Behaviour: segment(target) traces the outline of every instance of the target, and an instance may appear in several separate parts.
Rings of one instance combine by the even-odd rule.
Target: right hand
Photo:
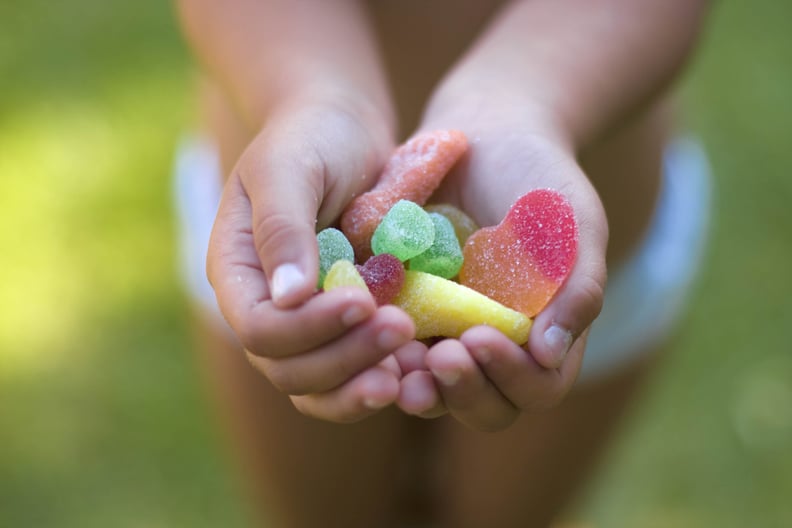
[[[336,422],[358,421],[397,400],[401,373],[394,351],[414,345],[414,326],[408,315],[393,306],[377,307],[370,293],[346,287],[314,296],[318,273],[317,230],[334,223],[350,200],[370,188],[393,147],[393,136],[379,116],[367,119],[348,104],[294,100],[277,108],[239,159],[227,181],[209,245],[207,272],[221,311],[243,345],[249,361],[279,389],[289,395],[296,408],[308,415]]]

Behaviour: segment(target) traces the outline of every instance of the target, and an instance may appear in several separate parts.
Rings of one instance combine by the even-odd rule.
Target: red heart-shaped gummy
[[[527,193],[514,203],[504,219],[498,226],[481,229],[469,238],[463,250],[464,263],[460,273],[460,282],[513,309],[532,317],[543,309],[570,273],[576,259],[578,232],[571,204],[558,192],[550,189],[539,189]]]

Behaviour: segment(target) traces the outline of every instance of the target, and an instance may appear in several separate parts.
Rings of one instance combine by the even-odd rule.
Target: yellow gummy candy
[[[499,330],[517,344],[521,345],[527,342],[532,322],[528,317],[497,302],[476,291],[452,281],[433,275],[416,271],[406,270],[403,288],[392,302],[412,317],[416,327],[416,338],[421,339],[440,336],[447,337],[458,337],[468,329],[478,325],[489,325]]]
[[[358,271],[350,261],[346,260],[338,260],[330,268],[325,278],[323,288],[327,291],[340,287],[346,286],[359,287],[368,291],[366,284]]]

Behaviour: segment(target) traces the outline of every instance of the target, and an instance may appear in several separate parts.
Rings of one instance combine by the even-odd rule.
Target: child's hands
[[[315,232],[335,220],[351,198],[369,188],[393,146],[384,118],[367,120],[340,104],[294,102],[277,109],[238,161],[226,184],[210,243],[207,270],[223,314],[245,348],[251,364],[289,397],[302,413],[333,421],[355,421],[393,402],[398,396],[401,371],[392,353],[412,340],[415,330],[409,317],[395,307],[377,308],[371,296],[360,290],[345,288],[314,296],[319,268]]]
[[[606,273],[605,260],[608,227],[599,198],[572,155],[562,142],[529,126],[530,121],[511,117],[490,117],[483,112],[474,119],[475,127],[466,127],[459,121],[450,122],[434,121],[427,128],[443,126],[460,128],[467,133],[471,144],[470,154],[444,182],[438,194],[438,201],[453,203],[468,213],[482,226],[495,225],[502,220],[512,203],[523,194],[534,188],[554,188],[564,194],[573,206],[579,228],[579,245],[577,261],[568,279],[549,304],[536,318],[527,345],[522,349],[493,328],[477,327],[469,330],[457,340],[446,339],[431,347],[423,359],[424,364],[403,376],[400,405],[405,411],[427,417],[449,412],[457,419],[475,429],[491,430],[504,428],[514,421],[521,411],[548,407],[560,402],[572,386],[581,365],[587,330],[601,308]]]

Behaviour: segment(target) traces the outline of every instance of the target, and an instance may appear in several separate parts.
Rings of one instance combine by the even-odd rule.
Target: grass
[[[36,1],[0,4],[0,266],[0,526],[73,527],[245,526],[246,510],[219,446],[192,357],[186,311],[174,263],[169,174],[174,145],[191,120],[191,66],[167,3],[77,0],[61,3]],[[716,221],[707,264],[688,317],[671,353],[573,517],[595,527],[792,526],[792,410],[792,358],[787,325],[792,318],[792,282],[789,278],[792,180],[789,176],[792,73],[788,58],[792,37],[787,30],[792,5],[779,0],[760,3],[719,3],[694,68],[682,87],[689,127],[701,136],[710,153],[717,181]]]
[[[192,356],[183,300],[174,264],[172,219],[170,213],[170,169],[174,143],[190,122],[190,66],[166,3],[80,2],[63,3],[33,2],[14,8],[4,4],[2,37],[9,45],[1,46],[0,203],[3,280],[0,296],[0,526],[118,527],[244,525],[244,509],[218,448]]]
[[[653,382],[646,399],[585,502],[584,518],[595,519],[597,525],[611,527],[792,526],[792,512],[787,499],[792,490],[792,358],[787,325],[792,318],[790,269],[792,221],[788,200],[792,197],[792,181],[789,177],[792,70],[786,65],[792,39],[783,28],[792,8],[783,2],[765,2],[760,5],[717,4],[695,65],[682,87],[688,126],[702,138],[709,151],[716,182],[714,235],[709,249],[708,260],[687,321],[660,375]]]

